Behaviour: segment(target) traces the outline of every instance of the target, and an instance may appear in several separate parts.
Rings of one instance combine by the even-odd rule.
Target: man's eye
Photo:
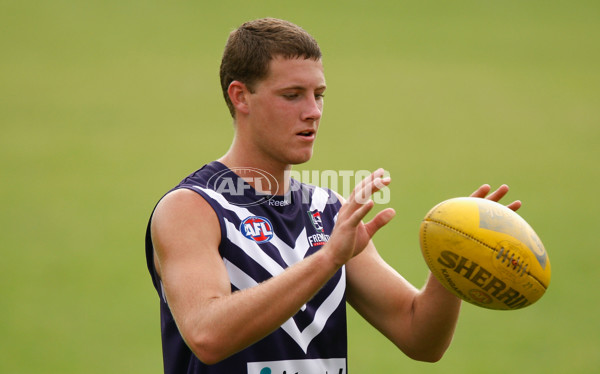
[[[282,96],[287,99],[290,100],[296,99],[299,95],[294,93],[289,93],[291,94],[283,94]]]
[[[322,99],[326,96],[323,94],[315,94],[315,99],[320,100],[318,99]]]

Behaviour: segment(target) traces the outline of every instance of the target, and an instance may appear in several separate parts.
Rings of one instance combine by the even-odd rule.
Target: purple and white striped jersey
[[[289,192],[284,196],[263,195],[257,192],[239,176],[240,170],[235,173],[224,165],[216,161],[206,165],[183,180],[174,189],[187,188],[199,194],[212,206],[220,221],[221,241],[218,249],[228,272],[232,291],[249,288],[283,272],[286,268],[319,250],[329,239],[341,204],[330,190],[304,184],[292,179]],[[189,349],[180,335],[162,290],[162,285],[154,267],[152,243],[149,226],[146,235],[146,250],[147,264],[160,300],[163,355],[165,373],[274,374],[291,373],[306,374],[347,374],[347,346],[345,292],[345,269],[341,268],[320,291],[291,318],[275,331],[258,342],[215,365],[206,365],[199,361]]]

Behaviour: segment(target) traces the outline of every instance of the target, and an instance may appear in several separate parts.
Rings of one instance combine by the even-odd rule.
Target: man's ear
[[[244,114],[248,114],[249,112],[248,100],[247,100],[250,93],[246,85],[239,81],[233,80],[228,88],[228,94],[231,101],[236,111]]]

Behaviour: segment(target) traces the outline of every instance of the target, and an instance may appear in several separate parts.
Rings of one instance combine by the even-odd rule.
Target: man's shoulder
[[[158,204],[155,212],[171,212],[175,211],[180,212],[185,212],[186,214],[193,213],[203,215],[212,210],[210,205],[203,196],[188,188],[179,188],[172,190],[165,195]]]
[[[225,166],[217,161],[213,161],[204,165],[181,180],[177,186],[173,189],[176,189],[181,186],[189,185],[193,185],[205,187],[211,184],[211,181],[215,180],[219,175],[228,170]]]

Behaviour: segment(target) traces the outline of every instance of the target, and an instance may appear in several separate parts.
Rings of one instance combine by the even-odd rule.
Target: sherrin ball
[[[548,255],[540,239],[531,226],[518,214],[501,204],[482,198],[463,197],[446,200],[435,206],[427,213],[420,226],[420,242],[422,254],[433,275],[452,293],[471,304],[486,308],[500,310],[513,310],[526,307],[534,303],[542,297],[549,285],[551,276],[551,268]]]

